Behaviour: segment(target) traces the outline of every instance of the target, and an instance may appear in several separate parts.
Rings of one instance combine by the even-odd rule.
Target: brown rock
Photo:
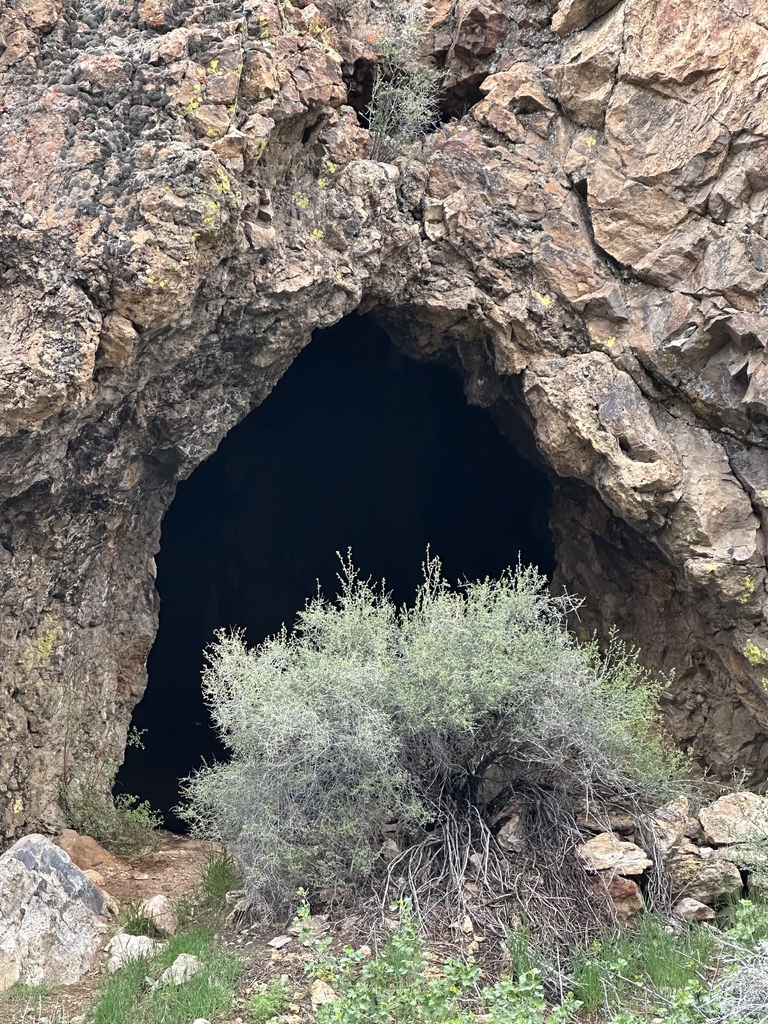
[[[608,901],[613,912],[618,920],[624,924],[632,924],[644,909],[645,905],[639,886],[635,881],[622,877],[611,872],[599,872],[590,878],[590,883],[597,894]]]
[[[768,799],[747,791],[722,796],[712,804],[701,809],[699,816],[704,832],[704,842],[713,845],[725,845],[737,843],[753,843],[768,838]]]
[[[90,836],[82,835],[71,829],[65,829],[54,840],[54,844],[66,852],[75,865],[84,871],[101,867],[109,867],[115,863],[114,857],[94,840]]]
[[[685,897],[677,902],[673,908],[672,913],[674,917],[683,922],[689,924],[695,922],[702,922],[712,920],[716,917],[715,912],[709,907],[695,899]]]
[[[549,75],[557,85],[560,102],[570,117],[579,124],[602,128],[608,101],[614,86],[616,73],[623,46],[624,30],[624,6],[617,6],[607,18],[588,30],[579,34],[564,47],[561,64],[549,69]]]
[[[496,1],[433,5],[427,46],[446,73],[443,106],[457,120],[437,126],[423,148],[387,167],[367,161],[371,140],[346,98],[360,106],[377,60],[371,31],[353,15],[328,27],[326,3],[293,7],[249,0],[242,6],[82,0],[78,14],[97,26],[68,33],[64,66],[56,0],[6,4],[0,15],[0,87],[7,116],[0,120],[0,466],[0,665],[0,821],[6,838],[57,819],[58,783],[64,769],[75,784],[120,761],[127,724],[146,683],[146,657],[158,626],[153,552],[175,485],[207,457],[239,418],[263,400],[313,332],[357,308],[373,309],[411,353],[430,357],[440,350],[462,368],[468,398],[488,408],[546,466],[553,482],[552,524],[558,569],[555,583],[585,597],[579,625],[604,637],[612,625],[641,648],[650,669],[676,672],[663,701],[666,727],[713,774],[730,780],[735,765],[749,766],[758,782],[768,776],[768,644],[766,572],[768,361],[761,298],[768,280],[768,102],[764,87],[768,31],[755,6],[702,2],[695,12],[682,0],[564,0],[552,26],[568,38],[557,58],[543,3],[513,8]],[[101,723],[105,693],[120,696]]]
[[[618,875],[640,875],[653,864],[644,851],[634,843],[623,841],[608,833],[602,833],[576,848],[576,855],[588,871],[601,872],[609,871]]]
[[[505,37],[509,25],[502,0],[471,0],[461,6],[461,16],[456,37],[453,46],[454,52],[464,58],[473,58],[485,56],[492,53]]]

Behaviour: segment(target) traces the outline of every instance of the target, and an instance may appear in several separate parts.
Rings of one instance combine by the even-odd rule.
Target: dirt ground
[[[109,855],[89,839],[90,851],[100,863],[92,865],[73,857],[80,867],[97,873],[90,875],[111,899],[114,910],[103,944],[119,929],[118,913],[130,903],[163,893],[175,901],[191,896],[200,881],[206,860],[218,847],[214,844],[159,831],[153,850],[139,859]],[[249,1024],[248,998],[264,983],[281,976],[294,996],[285,1016],[297,1024],[313,1020],[305,965],[311,960],[311,953],[288,928],[236,923],[231,920],[221,931],[220,939],[243,959],[244,969],[237,986],[235,1003],[226,1017],[218,1017],[213,1024]],[[45,995],[17,986],[0,995],[0,1024],[85,1024],[85,1007],[93,1000],[108,959],[105,954],[96,963],[93,970],[78,985],[57,986]],[[312,927],[316,934],[330,936],[337,953],[346,945],[376,944],[373,938],[364,933],[358,917],[336,919],[320,914],[312,917]],[[498,969],[497,943],[477,944],[471,933],[467,935],[445,935],[443,942],[432,943],[430,956],[437,960],[460,951],[457,946],[476,954],[493,975]]]

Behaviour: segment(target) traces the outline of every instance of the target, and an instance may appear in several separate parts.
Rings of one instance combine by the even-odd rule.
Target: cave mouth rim
[[[160,605],[156,634],[146,660],[147,684],[131,715],[130,728],[147,728],[140,709],[148,696],[164,688],[165,682],[155,662],[169,602],[164,581],[169,570],[163,563],[169,547],[167,529],[181,498],[219,457],[233,437],[261,419],[277,396],[285,394],[289,374],[308,354],[320,352],[322,339],[341,333],[358,335],[357,346],[375,353],[377,345],[385,347],[387,361],[416,381],[419,390],[426,381],[448,381],[458,400],[462,416],[481,418],[510,463],[525,467],[528,475],[537,480],[537,487],[548,492],[542,508],[540,528],[546,534],[549,560],[524,557],[525,543],[520,544],[513,526],[508,532],[514,539],[514,553],[491,571],[452,571],[445,555],[448,546],[430,533],[420,545],[412,567],[419,577],[426,549],[440,556],[447,576],[459,582],[497,574],[505,568],[515,566],[519,560],[536,565],[551,582],[555,566],[555,547],[549,524],[554,499],[552,479],[538,464],[524,455],[501,427],[492,409],[473,401],[467,391],[467,376],[455,344],[447,344],[435,351],[425,352],[405,342],[372,312],[356,308],[329,327],[315,330],[307,343],[302,345],[262,402],[254,403],[222,437],[214,451],[177,484],[176,491],[163,516],[160,547],[157,553],[155,589]],[[245,628],[250,646],[256,646],[285,624],[293,625],[298,612],[319,590],[326,595],[336,595],[339,564],[336,553],[352,548],[363,575],[379,582],[384,578],[387,591],[394,592],[398,604],[413,603],[414,586],[398,587],[394,574],[388,566],[381,572],[367,562],[354,538],[350,536],[344,543],[331,545],[325,553],[333,558],[333,583],[330,587],[323,571],[313,571],[310,585],[304,589],[299,600],[291,602],[290,611],[270,628],[256,632],[240,619],[222,615],[215,624],[215,629]],[[173,809],[178,803],[182,781],[205,759],[202,753],[194,763],[175,773],[174,800],[152,801],[153,806],[159,806],[172,831],[181,831],[182,827]],[[144,799],[145,793],[130,780],[135,773],[125,769],[144,753],[127,749],[113,792],[134,794]],[[195,646],[196,656],[201,660],[211,638]],[[196,691],[201,692],[200,670],[193,673]],[[209,719],[206,730],[209,735],[214,732]],[[346,371],[348,361],[345,357],[341,362]],[[344,459],[336,458],[334,464],[343,464]],[[220,744],[219,757],[225,752]]]

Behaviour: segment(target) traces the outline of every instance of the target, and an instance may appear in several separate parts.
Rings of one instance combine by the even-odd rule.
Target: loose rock
[[[172,902],[166,895],[158,894],[143,902],[140,909],[141,914],[152,920],[159,935],[164,936],[171,936],[175,934],[178,928],[178,918]]]
[[[652,865],[652,861],[642,849],[634,843],[623,841],[608,833],[601,833],[576,849],[576,854],[589,871],[612,871],[620,875],[639,875]]]
[[[684,897],[675,904],[672,912],[673,916],[684,923],[701,922],[712,920],[716,917],[714,910],[710,907],[695,899],[688,897]]]
[[[46,981],[64,984],[76,984],[94,963],[106,930],[107,907],[98,889],[72,861],[65,851],[57,847],[45,836],[33,834],[21,839],[0,857],[0,991],[19,981],[29,984],[39,984]]]
[[[144,957],[150,957],[163,946],[160,942],[147,936],[118,933],[107,944],[104,951],[111,954],[106,968],[111,972],[115,972],[130,961]]]
[[[325,1005],[336,1001],[337,995],[333,988],[327,983],[317,978],[311,985],[310,998],[313,1009],[317,1009],[318,1006]]]
[[[730,793],[720,798],[708,807],[702,808],[699,815],[704,831],[705,842],[714,845],[721,845],[762,840],[768,839],[768,799],[750,792]]]
[[[198,957],[190,954],[180,954],[174,961],[160,976],[159,980],[161,984],[169,984],[180,985],[186,982],[199,971],[200,965]]]

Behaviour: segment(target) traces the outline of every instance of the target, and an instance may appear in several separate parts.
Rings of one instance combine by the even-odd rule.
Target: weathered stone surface
[[[635,881],[610,872],[599,872],[590,878],[590,883],[597,895],[608,901],[612,913],[620,923],[627,924],[632,923],[643,910],[645,906],[641,890]]]
[[[163,945],[155,939],[144,935],[131,935],[119,931],[104,947],[104,951],[110,955],[107,964],[108,971],[113,972],[117,971],[129,961],[152,956]]]
[[[30,984],[48,982],[74,984],[91,968],[102,943],[106,925],[107,908],[98,889],[71,860],[68,855],[43,836],[33,834],[21,839],[0,857],[0,991],[19,981]]]
[[[53,840],[54,844],[61,849],[68,855],[75,865],[85,872],[95,868],[109,866],[115,863],[115,858],[90,836],[82,835],[71,829],[64,829],[61,834]]]
[[[178,917],[172,901],[165,894],[158,894],[142,902],[140,909],[141,914],[149,918],[154,922],[157,932],[161,936],[171,936],[175,934],[178,928]]]
[[[701,825],[696,818],[691,817],[689,803],[687,797],[681,797],[655,811],[650,817],[649,823],[653,832],[655,843],[655,848],[662,856],[666,856],[674,848],[684,844],[687,840],[698,838],[701,831]]]
[[[725,795],[710,805],[701,809],[699,816],[704,832],[704,841],[709,845],[717,846],[738,843],[756,843],[768,838],[768,798],[746,791]]]
[[[677,902],[673,908],[672,913],[675,918],[685,923],[701,922],[713,920],[716,915],[713,909],[695,899],[688,897],[684,897]]]
[[[639,875],[652,865],[652,861],[640,847],[633,843],[624,841],[609,833],[601,833],[575,849],[576,855],[588,871],[601,872],[610,872],[620,875]]]
[[[669,872],[673,899],[677,900],[686,897],[708,905],[717,903],[728,897],[740,893],[744,884],[739,869],[719,852],[706,847],[698,847],[687,841],[674,848],[664,862]]]
[[[0,818],[6,839],[33,823],[57,828],[61,781],[77,785],[122,755],[129,717],[146,684],[145,664],[158,622],[153,563],[162,519],[178,483],[212,452],[227,431],[267,396],[313,332],[357,308],[372,311],[408,353],[449,356],[463,368],[467,397],[515,428],[553,474],[557,585],[585,596],[579,627],[605,635],[612,624],[641,647],[649,668],[676,672],[664,701],[667,727],[713,773],[729,778],[736,764],[768,778],[768,645],[766,575],[768,362],[762,294],[767,282],[768,183],[763,78],[768,31],[759,9],[705,1],[692,17],[684,0],[563,0],[551,21],[552,6],[437,0],[430,9],[429,44],[445,76],[444,106],[458,120],[439,126],[422,153],[389,166],[369,161],[370,139],[346,101],[370,83],[380,25],[365,23],[362,4],[342,23],[324,6],[229,1],[210,6],[82,0],[78,22],[55,0],[12,1],[0,12],[0,181],[0,664]]]
[[[200,970],[200,964],[199,959],[196,955],[182,953],[177,956],[171,965],[162,972],[159,980],[161,984],[168,984],[179,985],[183,984],[192,978]]]
[[[562,36],[584,28],[615,6],[618,0],[561,0],[552,21],[552,27],[555,32]]]

